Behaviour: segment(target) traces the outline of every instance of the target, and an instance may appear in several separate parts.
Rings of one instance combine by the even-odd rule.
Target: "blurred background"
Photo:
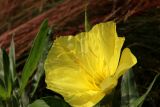
[[[138,59],[138,63],[133,69],[135,74],[135,78],[139,91],[142,95],[147,89],[147,88],[153,79],[156,73],[160,73],[160,0],[85,0],[24,0],[0,0],[0,46],[8,50],[10,43],[12,37],[14,37],[16,53],[17,68],[20,72],[28,55],[29,50],[31,47],[32,41],[36,35],[36,34],[41,23],[44,19],[48,19],[50,27],[52,27],[52,41],[56,36],[72,34],[73,35],[79,32],[84,31],[84,15],[85,7],[87,4],[87,12],[89,21],[91,25],[95,25],[96,23],[108,21],[113,20],[117,22],[117,30],[118,34],[126,37],[125,47],[129,47]],[[146,100],[143,106],[156,107],[160,107],[159,100],[160,102],[160,79],[158,79],[154,85],[152,90]],[[44,89],[43,89],[36,93],[41,93]]]

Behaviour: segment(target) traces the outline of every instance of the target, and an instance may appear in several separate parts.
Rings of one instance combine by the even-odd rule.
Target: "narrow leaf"
[[[31,98],[33,96],[36,91],[37,88],[40,80],[42,76],[44,73],[44,62],[48,54],[48,52],[50,48],[52,45],[52,43],[49,39],[49,37],[52,35],[48,34],[49,35],[46,40],[45,43],[45,48],[42,56],[40,61],[38,65],[38,68],[34,76],[32,81],[35,82],[31,84],[33,84],[33,91],[31,93]],[[51,29],[48,30],[51,32]]]
[[[3,64],[4,74],[5,86],[7,87],[8,82],[6,81],[8,81],[9,67],[10,66],[9,63],[9,58],[5,50],[3,48],[2,50]]]
[[[10,71],[13,84],[14,83],[17,77],[16,76],[16,69],[15,65],[16,67],[15,62],[15,46],[13,38],[13,36],[11,41],[9,54],[10,67]]]
[[[11,95],[12,87],[11,76],[9,66],[10,68],[9,58],[5,50],[3,49],[2,48],[3,62],[4,76],[5,84],[5,88],[7,91],[7,97],[10,97]]]
[[[28,58],[23,70],[22,75],[21,83],[20,87],[20,91],[21,95],[23,91],[24,91],[25,87],[26,86],[29,79],[32,75],[37,67],[37,66],[42,55],[44,50],[45,42],[43,41],[45,41],[47,37],[48,27],[48,22],[46,19],[41,25],[40,30],[35,39],[33,43],[33,46],[31,50]]]
[[[135,81],[134,80],[134,75],[132,70],[131,69],[123,75],[121,85],[121,107],[129,107],[127,106],[132,107],[130,105],[134,100],[138,98],[138,92]]]
[[[160,74],[157,74],[152,82],[148,88],[148,89],[145,93],[145,94],[140,97],[139,98],[132,102],[131,107],[141,107],[145,99],[149,93],[153,86],[155,82],[159,75]]]
[[[20,103],[18,97],[14,95],[12,95],[11,102],[12,107],[20,107]]]
[[[22,107],[27,107],[29,104],[29,100],[30,100],[28,95],[27,95],[26,91],[22,93],[19,99],[19,100],[21,103]]]

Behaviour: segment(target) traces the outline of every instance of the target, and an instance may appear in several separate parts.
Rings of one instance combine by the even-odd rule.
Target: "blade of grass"
[[[152,88],[156,80],[160,74],[157,74],[154,78],[154,79],[148,88],[149,89],[145,92],[146,93],[134,101],[132,102],[131,107],[141,107],[145,99]]]
[[[38,64],[44,50],[45,43],[44,41],[46,40],[48,31],[48,22],[46,19],[41,25],[39,32],[36,37],[33,43],[33,46],[31,50],[28,58],[26,63],[25,64],[22,74],[21,82],[20,87],[20,94],[22,94],[23,90],[24,92],[25,86],[26,86],[29,79],[32,75],[37,67]]]

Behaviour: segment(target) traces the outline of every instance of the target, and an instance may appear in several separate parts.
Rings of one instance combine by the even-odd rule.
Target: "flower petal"
[[[88,91],[86,92],[78,93],[74,95],[74,96],[69,99],[64,99],[70,104],[74,107],[92,107],[98,103],[105,95],[105,93],[97,91]]]
[[[89,67],[88,68],[89,61],[94,61],[94,59],[87,59],[87,55],[89,55],[90,54],[85,54],[83,53],[85,48],[83,48],[85,44],[81,42],[85,42],[83,37],[85,33],[82,33],[74,37],[72,36],[61,37],[56,39],[51,49],[45,62],[46,79],[47,87],[47,88],[61,94],[67,102],[73,106],[79,106],[84,105],[84,107],[89,107],[94,104],[98,103],[98,101],[102,99],[105,94],[103,93],[99,87],[95,84],[96,80],[94,80],[93,75],[97,75],[93,73],[95,72],[90,72]],[[82,97],[84,98],[82,101]]]
[[[117,39],[116,37],[115,43],[114,52],[111,58],[109,65],[110,74],[111,76],[114,75],[118,66],[119,61],[121,52],[121,49],[123,45],[125,38],[123,37],[118,37]]]
[[[93,28],[90,32],[90,35],[93,35],[91,36],[90,37],[90,41],[91,43],[89,44],[92,44],[91,49],[94,53],[98,53],[96,55],[100,57],[104,56],[105,58],[104,60],[106,64],[105,65],[107,69],[107,71],[106,69],[107,75],[113,75],[115,72],[117,68],[119,61],[119,59],[121,51],[122,46],[124,42],[124,37],[118,37],[116,31],[116,23],[112,21],[110,21],[110,22],[98,24],[94,27]],[[97,50],[97,48],[99,45],[99,50]],[[92,40],[92,38],[94,41],[92,42],[91,40]],[[96,37],[93,37],[93,36],[94,35]],[[95,40],[94,40],[93,38],[95,38]],[[103,56],[102,54],[103,52]],[[101,62],[103,62],[102,60]]]
[[[131,52],[129,48],[125,48],[122,53],[121,58],[119,64],[119,65],[115,74],[116,78],[118,78],[123,75],[126,71],[132,67],[137,63],[137,59],[136,58]]]
[[[63,68],[59,68],[55,69],[55,71],[50,72],[46,73],[46,78],[47,88],[52,90],[56,92],[62,94],[60,95],[64,96],[65,101],[69,103],[71,105],[75,107],[90,107],[96,104],[97,103],[104,97],[105,93],[104,93],[98,88],[93,86],[90,82],[88,77],[85,77],[87,76],[82,74],[84,73],[80,73],[74,69],[70,68],[65,68],[65,67]],[[57,71],[59,72],[56,72]]]

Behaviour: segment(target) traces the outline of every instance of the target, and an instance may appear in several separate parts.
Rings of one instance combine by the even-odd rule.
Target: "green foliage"
[[[13,39],[12,37],[12,39],[9,52],[10,68],[10,70],[12,81],[14,84],[17,78],[16,73],[16,69],[15,64],[16,66],[15,61],[15,45]]]
[[[37,71],[34,75],[32,79],[32,81],[33,81],[31,85],[33,85],[33,89],[31,93],[31,96],[32,98],[38,86],[39,82],[41,78],[44,73],[44,62],[48,53],[49,50],[52,44],[52,42],[48,39],[50,38],[46,38],[45,42],[44,40],[45,44],[44,47],[44,51],[38,65],[37,70]],[[51,35],[50,33],[53,31],[50,29],[49,30],[48,34]]]
[[[31,105],[30,103],[28,107],[49,107],[47,103],[45,101],[41,100],[38,100],[34,101]]]
[[[34,40],[33,46],[31,50],[28,58],[26,63],[25,64],[22,74],[22,77],[20,87],[20,92],[22,95],[22,93],[25,88],[25,86],[26,86],[29,79],[32,75],[37,67],[37,66],[44,51],[45,46],[47,38],[48,28],[48,22],[46,19],[42,24],[41,29],[40,27],[40,31],[37,35],[35,41]]]
[[[130,106],[131,107],[130,105],[132,104],[134,100],[138,98],[138,92],[135,81],[134,80],[134,75],[132,70],[131,69],[123,75],[121,85],[121,107],[126,107]]]
[[[3,48],[2,52],[3,60],[3,66],[4,74],[4,78],[5,88],[7,92],[7,96],[5,97],[9,98],[11,94],[12,88],[11,78],[10,67],[10,63],[9,58],[5,50]]]
[[[42,24],[39,32],[37,35],[35,40],[34,41],[33,46],[30,52],[29,56],[22,72],[22,78],[19,78],[18,74],[17,76],[15,65],[16,67],[15,60],[15,48],[13,38],[12,39],[10,47],[9,56],[4,49],[0,50],[0,105],[3,107],[19,107],[17,106],[26,107],[31,99],[31,98],[32,97],[28,96],[28,89],[26,92],[25,88],[28,83],[29,79],[33,74],[37,67],[37,66],[42,59],[44,60],[45,57],[42,57],[45,52],[44,52],[46,47],[48,46],[48,42],[49,38],[48,33],[49,28],[48,27],[48,22],[46,19]],[[38,79],[39,78],[40,78],[43,73],[42,71],[38,70],[36,71],[39,72]],[[43,62],[39,68],[40,69],[44,68],[43,67]],[[36,90],[37,86],[33,88],[34,92]],[[37,74],[38,74],[38,73],[34,73]]]
[[[144,101],[152,88],[154,83],[155,83],[156,79],[158,78],[159,74],[157,74],[152,82],[148,88],[148,89],[143,95],[132,102],[131,107],[141,107]]]
[[[12,87],[11,78],[10,71],[9,67],[10,69],[9,65],[10,66],[9,58],[7,54],[3,48],[1,51],[1,57],[0,61],[1,65],[1,70],[0,68],[1,72],[0,70],[1,74],[0,82],[1,80],[0,89],[0,94],[1,92],[0,97],[2,100],[7,100],[11,95]]]
[[[125,74],[123,75],[121,85],[121,107],[141,107],[146,97],[150,91],[153,86],[154,82],[155,82],[159,75],[160,74],[157,74],[152,82],[149,87],[145,94],[140,97],[138,95],[138,91],[136,85],[136,83],[134,81],[134,75],[132,70],[129,71]]]
[[[0,85],[0,96],[2,100],[6,100],[7,98],[7,93],[4,87]]]

